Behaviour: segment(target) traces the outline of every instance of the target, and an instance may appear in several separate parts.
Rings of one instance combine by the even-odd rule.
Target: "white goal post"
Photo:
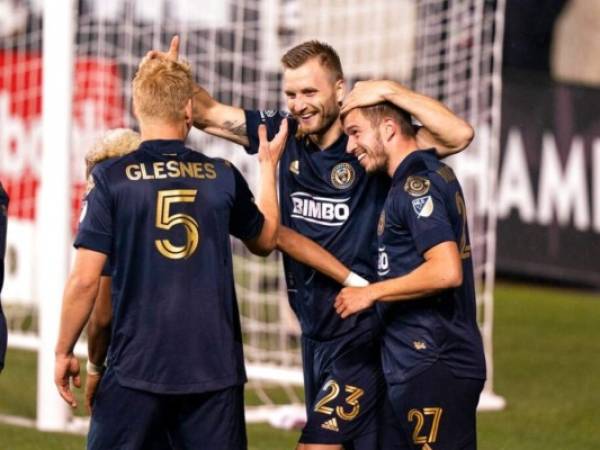
[[[181,36],[181,55],[191,63],[196,80],[220,101],[245,108],[283,108],[279,58],[289,46],[307,39],[323,39],[339,51],[350,87],[357,79],[392,78],[442,101],[475,126],[477,138],[467,151],[451,160],[467,196],[478,296],[479,316],[488,362],[488,380],[479,406],[485,409],[503,408],[504,400],[493,393],[492,343],[496,221],[495,194],[499,152],[501,65],[504,0],[247,0],[205,0],[200,4],[186,0],[90,0],[59,2],[39,0],[13,3],[0,12],[0,178],[10,194],[7,269],[3,299],[9,322],[9,346],[39,350],[39,373],[38,426],[43,429],[69,429],[71,422],[53,387],[53,355],[62,289],[68,268],[68,257],[83,187],[83,155],[96,137],[107,128],[136,127],[131,112],[131,81],[139,61],[149,49],[166,49],[173,33]],[[284,390],[288,403],[302,405],[298,388],[302,383],[298,325],[288,307],[280,261],[276,255],[265,260],[251,256],[234,240],[235,268],[250,385],[263,408],[249,418],[266,419],[280,402],[268,393],[273,383]],[[237,146],[195,131],[190,139],[196,149],[230,159],[253,184],[257,174],[256,161]],[[86,351],[82,341],[77,348],[81,355]]]

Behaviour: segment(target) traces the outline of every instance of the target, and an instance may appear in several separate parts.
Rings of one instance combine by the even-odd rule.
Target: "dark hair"
[[[301,66],[313,58],[317,58],[322,66],[328,69],[332,74],[336,80],[343,79],[344,76],[339,56],[335,50],[328,44],[314,40],[301,43],[289,50],[282,56],[281,61],[284,67],[290,69],[295,69]]]
[[[384,118],[390,118],[399,125],[403,135],[407,137],[415,137],[416,133],[415,127],[413,126],[411,116],[407,111],[398,107],[390,102],[387,101],[370,106],[358,108],[364,116],[364,117],[368,119],[373,127],[378,126]]]

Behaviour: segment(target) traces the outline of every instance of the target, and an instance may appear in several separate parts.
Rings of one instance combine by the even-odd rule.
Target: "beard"
[[[366,154],[366,165],[363,165],[361,160],[360,164],[365,170],[368,174],[381,173],[386,173],[388,161],[388,156],[385,151],[380,135],[377,131],[376,140],[372,148],[367,151],[367,149],[363,148]]]
[[[316,108],[311,111],[310,112],[315,114],[317,119],[318,119],[316,123],[308,127],[304,126],[301,120],[296,119],[298,123],[298,127],[295,135],[296,139],[300,140],[311,135],[321,135],[328,131],[338,118],[340,109],[339,105],[335,101],[331,101]]]

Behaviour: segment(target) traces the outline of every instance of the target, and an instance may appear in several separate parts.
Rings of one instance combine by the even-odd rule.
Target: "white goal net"
[[[137,127],[131,113],[131,81],[139,61],[149,49],[166,49],[172,34],[181,35],[180,54],[192,64],[196,81],[222,102],[247,108],[283,108],[279,58],[288,47],[307,39],[323,39],[339,51],[349,84],[359,79],[390,77],[441,100],[474,125],[478,137],[467,151],[452,161],[467,193],[482,325],[491,379],[495,224],[493,201],[498,157],[500,66],[504,0],[369,0],[205,0],[199,3],[183,0],[80,0],[69,12],[75,21],[72,68],[55,67],[73,78],[71,146],[71,232],[75,229],[83,184],[84,154],[97,135],[113,127]],[[37,195],[41,176],[39,163],[42,150],[51,151],[51,143],[43,142],[41,117],[42,85],[42,15],[44,6],[58,8],[67,3],[18,0],[0,0],[0,179],[11,197],[5,283],[3,298],[10,328],[9,346],[32,349],[55,345],[39,341],[39,303],[44,299],[36,270],[35,242],[48,238],[36,223]],[[299,328],[287,304],[281,266],[276,255],[264,260],[249,256],[238,242],[234,242],[236,279],[249,373],[256,403],[268,406],[282,402],[301,404],[301,363],[299,351]],[[195,131],[190,144],[201,151],[230,159],[253,184],[257,170],[255,162],[239,147]],[[493,393],[489,382],[485,392]]]

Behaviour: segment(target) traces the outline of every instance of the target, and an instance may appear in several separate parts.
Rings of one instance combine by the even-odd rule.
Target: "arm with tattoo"
[[[204,89],[199,86],[196,86],[193,102],[193,112],[194,126],[212,135],[223,138],[235,143],[245,146],[249,145],[247,133],[245,117],[243,109],[223,104],[217,101]]]

